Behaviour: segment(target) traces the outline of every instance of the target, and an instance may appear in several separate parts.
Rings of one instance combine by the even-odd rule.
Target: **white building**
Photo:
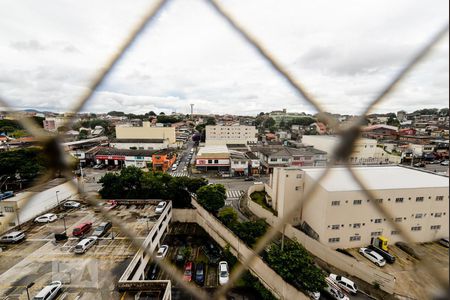
[[[237,125],[228,126],[214,125],[207,125],[206,128],[206,134],[205,143],[208,145],[217,145],[236,144],[240,144],[257,143],[257,131],[255,126]]]
[[[331,169],[327,177],[319,183],[317,191],[310,199],[303,199],[304,195],[311,189],[325,169],[311,168],[276,168],[271,176],[270,181],[265,187],[266,191],[271,199],[273,208],[278,211],[278,217],[282,217],[289,212],[300,202],[304,202],[294,218],[289,222],[293,224],[301,224],[304,230],[321,242],[333,248],[349,248],[365,246],[370,243],[372,237],[383,235],[388,238],[390,244],[403,240],[398,231],[393,228],[386,216],[376,209],[374,201],[378,202],[381,206],[391,213],[393,218],[391,221],[395,222],[417,242],[429,242],[449,235],[448,213],[449,209],[449,182],[448,177],[406,167],[392,166],[358,167],[354,169],[356,173],[368,187],[376,199],[368,199],[361,187],[357,185],[346,168],[337,167]]]
[[[377,140],[373,139],[360,138],[355,142],[354,151],[349,158],[349,162],[353,164],[367,164],[365,165],[384,163],[399,164],[401,160],[400,156],[393,155],[386,152],[383,148],[377,147]],[[331,157],[341,140],[341,138],[337,136],[327,136],[307,135],[303,135],[302,140],[303,144],[312,146],[317,149],[327,152]]]
[[[226,171],[227,173],[230,169],[230,153],[228,149],[225,145],[217,145],[213,146],[208,146],[200,147],[195,159],[196,163],[196,167],[198,170],[202,170],[206,171],[211,170]]]
[[[134,139],[145,140],[143,139],[152,140],[159,139],[168,140],[169,145],[176,145],[176,136],[174,127],[163,127],[151,126],[150,122],[143,122],[143,127],[121,126],[116,126],[116,138],[124,140]]]
[[[148,150],[160,150],[169,148],[169,139],[115,139],[110,142],[110,147],[118,149],[127,149]]]

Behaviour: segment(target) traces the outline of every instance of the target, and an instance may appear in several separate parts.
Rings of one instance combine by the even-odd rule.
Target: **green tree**
[[[236,224],[233,228],[233,232],[238,235],[240,239],[241,239],[248,245],[252,247],[258,240],[262,236],[266,233],[267,229],[267,224],[264,219],[259,219],[255,221],[249,221]]]
[[[393,115],[389,115],[388,122],[387,120],[387,125],[396,126],[400,126],[400,122],[399,121],[396,117],[395,114]]]
[[[120,176],[113,173],[106,173],[99,181],[102,185],[102,187],[99,192],[100,196],[105,199],[120,198],[124,198],[124,194],[125,194],[121,184]]]
[[[88,132],[85,130],[81,130],[79,133],[78,139],[81,140],[83,140],[88,138]]]
[[[269,128],[275,126],[276,124],[275,120],[272,118],[268,118],[264,123],[264,127],[267,128]]]
[[[306,291],[321,291],[326,286],[325,279],[325,275],[319,268],[314,265],[313,259],[303,246],[296,242],[288,240],[285,243],[283,251],[280,245],[276,244],[272,244],[267,252],[266,259],[272,269],[288,282],[300,284]]]
[[[108,112],[107,115],[113,116],[117,116],[122,117],[120,116],[125,116],[125,113],[120,111],[110,111],[112,112]]]
[[[151,111],[147,114],[150,116],[157,116],[155,112],[153,111]]]
[[[216,214],[218,210],[224,206],[226,198],[226,191],[224,186],[220,184],[213,184],[211,185],[207,185],[202,187],[198,189],[197,194],[197,198],[199,203],[207,210]]]
[[[218,219],[225,225],[230,228],[233,228],[236,224],[238,220],[238,215],[234,208],[230,207],[225,207],[221,209],[218,214]]]
[[[284,120],[284,119],[280,121],[279,128],[284,129],[286,128],[287,124]]]
[[[439,116],[444,117],[444,116],[448,116],[449,114],[449,108],[443,108],[439,110]]]
[[[206,121],[206,125],[216,125],[216,121],[215,118],[212,117],[208,117]]]
[[[44,172],[49,166],[49,162],[48,157],[45,156],[41,148],[31,147],[30,148],[26,148],[3,152],[0,152],[0,176],[5,175],[9,176],[14,178],[16,174],[19,174],[22,179],[30,180],[35,178],[40,174]]]
[[[298,117],[300,118],[295,118],[289,122],[289,128],[291,125],[295,125],[308,126],[316,122],[316,119],[309,117]]]

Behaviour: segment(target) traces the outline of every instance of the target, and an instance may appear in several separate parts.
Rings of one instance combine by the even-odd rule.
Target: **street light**
[[[56,191],[56,194],[57,206],[59,210],[60,203],[59,202],[58,193],[61,191]]]
[[[30,283],[26,286],[26,288],[27,296],[28,300],[30,300],[29,289],[30,288],[36,283],[32,282]]]

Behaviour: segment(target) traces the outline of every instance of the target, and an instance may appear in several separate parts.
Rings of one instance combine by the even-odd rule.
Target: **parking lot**
[[[389,245],[389,252],[395,256],[396,260],[394,264],[387,264],[381,269],[385,272],[394,275],[396,281],[395,290],[395,295],[416,299],[428,299],[433,297],[430,293],[437,289],[436,280],[420,266],[421,262],[394,245]],[[428,257],[431,262],[436,265],[436,269],[441,271],[448,281],[449,263],[448,249],[437,243],[426,243],[424,244],[419,244],[414,247],[415,251],[424,256]],[[349,252],[359,261],[366,263],[372,267],[377,268],[373,263],[358,253],[358,249],[349,249]]]
[[[58,212],[59,219],[53,223],[43,224],[33,224],[26,231],[27,236],[26,240],[20,243],[11,245],[3,245],[0,254],[0,299],[27,299],[25,286],[34,283],[29,290],[31,298],[48,283],[55,280],[61,280],[64,285],[58,299],[120,299],[120,294],[115,291],[115,284],[136,252],[130,240],[120,234],[116,228],[112,227],[103,237],[99,238],[97,243],[84,254],[78,255],[74,253],[74,248],[80,239],[72,236],[72,228],[84,222],[92,222],[92,228],[85,236],[89,236],[92,232],[103,220],[102,216],[85,207]],[[156,220],[153,205],[120,205],[114,208],[111,213],[121,219],[140,239],[144,239]],[[64,216],[69,239],[56,243],[54,239],[54,233],[60,233],[64,231],[64,222],[61,216]]]

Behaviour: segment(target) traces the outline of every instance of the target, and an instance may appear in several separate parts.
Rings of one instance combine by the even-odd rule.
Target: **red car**
[[[191,282],[192,280],[193,266],[193,262],[189,261],[187,262],[186,263],[184,269],[183,281]]]
[[[74,235],[72,236],[78,237],[82,236],[88,232],[91,228],[92,226],[92,222],[87,222],[79,225],[74,228],[72,234]]]
[[[105,209],[107,210],[111,210],[117,206],[117,201],[113,200],[108,200],[104,206]]]

